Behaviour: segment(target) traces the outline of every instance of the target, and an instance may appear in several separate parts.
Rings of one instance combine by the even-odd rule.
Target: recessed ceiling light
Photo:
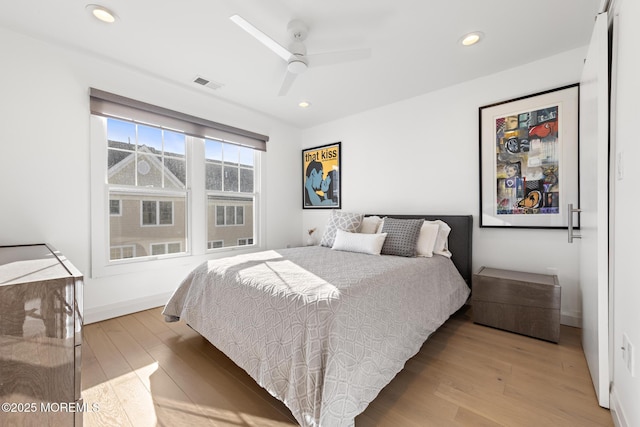
[[[302,101],[297,105],[302,108],[307,108],[311,106],[311,103],[307,101]]]
[[[462,37],[460,41],[462,45],[466,46],[470,46],[475,44],[479,42],[483,36],[483,32],[472,32]]]
[[[103,22],[108,23],[113,23],[116,19],[116,15],[110,10],[103,6],[92,4],[86,5],[86,8],[94,17]]]

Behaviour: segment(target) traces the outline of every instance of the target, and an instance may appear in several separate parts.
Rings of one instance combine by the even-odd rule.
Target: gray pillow
[[[402,256],[407,257],[415,257],[417,242],[424,219],[405,219],[385,218],[381,232],[387,233],[387,237],[384,242],[381,252],[381,254]]]
[[[320,244],[321,246],[332,247],[334,243],[336,235],[338,229],[349,232],[358,232],[362,222],[363,214],[348,213],[336,210],[332,210],[331,215],[327,224]]]

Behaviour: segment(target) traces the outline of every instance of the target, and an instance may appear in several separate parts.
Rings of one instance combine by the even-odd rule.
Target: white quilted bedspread
[[[184,320],[251,375],[260,385],[285,403],[301,426],[354,426],[354,420],[403,367],[406,361],[418,352],[425,339],[467,300],[469,289],[449,259],[441,256],[430,258],[407,258],[391,256],[377,256],[337,251],[318,246],[262,252],[210,261],[199,266],[182,282],[166,305],[163,313],[168,321]]]

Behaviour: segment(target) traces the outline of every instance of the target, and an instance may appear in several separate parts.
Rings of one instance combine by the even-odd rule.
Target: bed
[[[162,311],[167,321],[183,320],[246,371],[260,386],[285,403],[301,426],[354,426],[354,420],[417,352],[428,337],[465,303],[470,293],[472,216],[428,216],[384,215],[401,219],[441,219],[450,225],[449,249],[453,254],[452,259],[439,255],[428,258],[367,254],[334,250],[328,247],[318,246],[272,250],[208,261],[193,270],[178,287]]]

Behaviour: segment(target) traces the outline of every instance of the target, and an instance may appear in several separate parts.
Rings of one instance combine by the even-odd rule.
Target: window
[[[173,225],[173,201],[149,201],[143,200],[141,210],[142,214],[142,218],[141,222],[143,226]]]
[[[205,161],[206,185],[208,205],[207,209],[208,215],[208,241],[223,241],[223,247],[254,245],[254,225],[253,220],[255,208],[255,154],[253,149],[225,143],[221,141],[206,139],[205,144]]]
[[[209,241],[207,247],[207,249],[213,249],[222,248],[224,245],[224,241],[220,240],[215,240],[217,241]]]
[[[110,215],[113,216],[120,216],[121,214],[121,200],[115,200],[111,199],[109,202],[109,207]]]
[[[216,214],[216,226],[225,226],[240,225],[244,225],[244,206],[229,206],[219,205],[215,206]]]
[[[243,147],[214,140],[206,139],[205,144],[206,174],[206,190],[229,192],[253,193],[254,187],[254,150],[247,147]]]
[[[152,255],[160,255],[176,253],[181,253],[181,242],[173,242],[171,243],[157,243],[151,244],[150,251]]]
[[[259,187],[256,173],[259,169],[260,152],[265,151],[268,137],[97,90],[91,89],[91,123],[92,217],[92,270],[100,275],[139,270],[132,261],[142,261],[162,255],[161,260],[178,256],[203,255],[209,250],[255,245],[256,237]]]
[[[187,222],[187,191],[186,136],[180,133],[145,125],[110,118],[106,120],[107,132],[107,172],[110,203],[110,213],[116,210],[114,200],[118,202],[119,215],[110,217],[109,247],[132,246],[136,248],[133,257],[141,257],[180,252],[175,250],[170,251],[157,249],[156,244],[163,246],[168,238],[178,242],[178,248],[186,248]],[[166,228],[161,232],[155,231],[151,228],[160,226]],[[117,257],[110,260],[123,259]]]
[[[109,118],[107,122],[108,156],[108,183],[114,185],[125,185],[149,188],[182,189],[186,188],[186,162],[185,155],[186,147],[184,134],[162,129]]]
[[[135,256],[135,246],[112,246],[110,249],[110,259],[115,260],[119,259],[134,258]]]

